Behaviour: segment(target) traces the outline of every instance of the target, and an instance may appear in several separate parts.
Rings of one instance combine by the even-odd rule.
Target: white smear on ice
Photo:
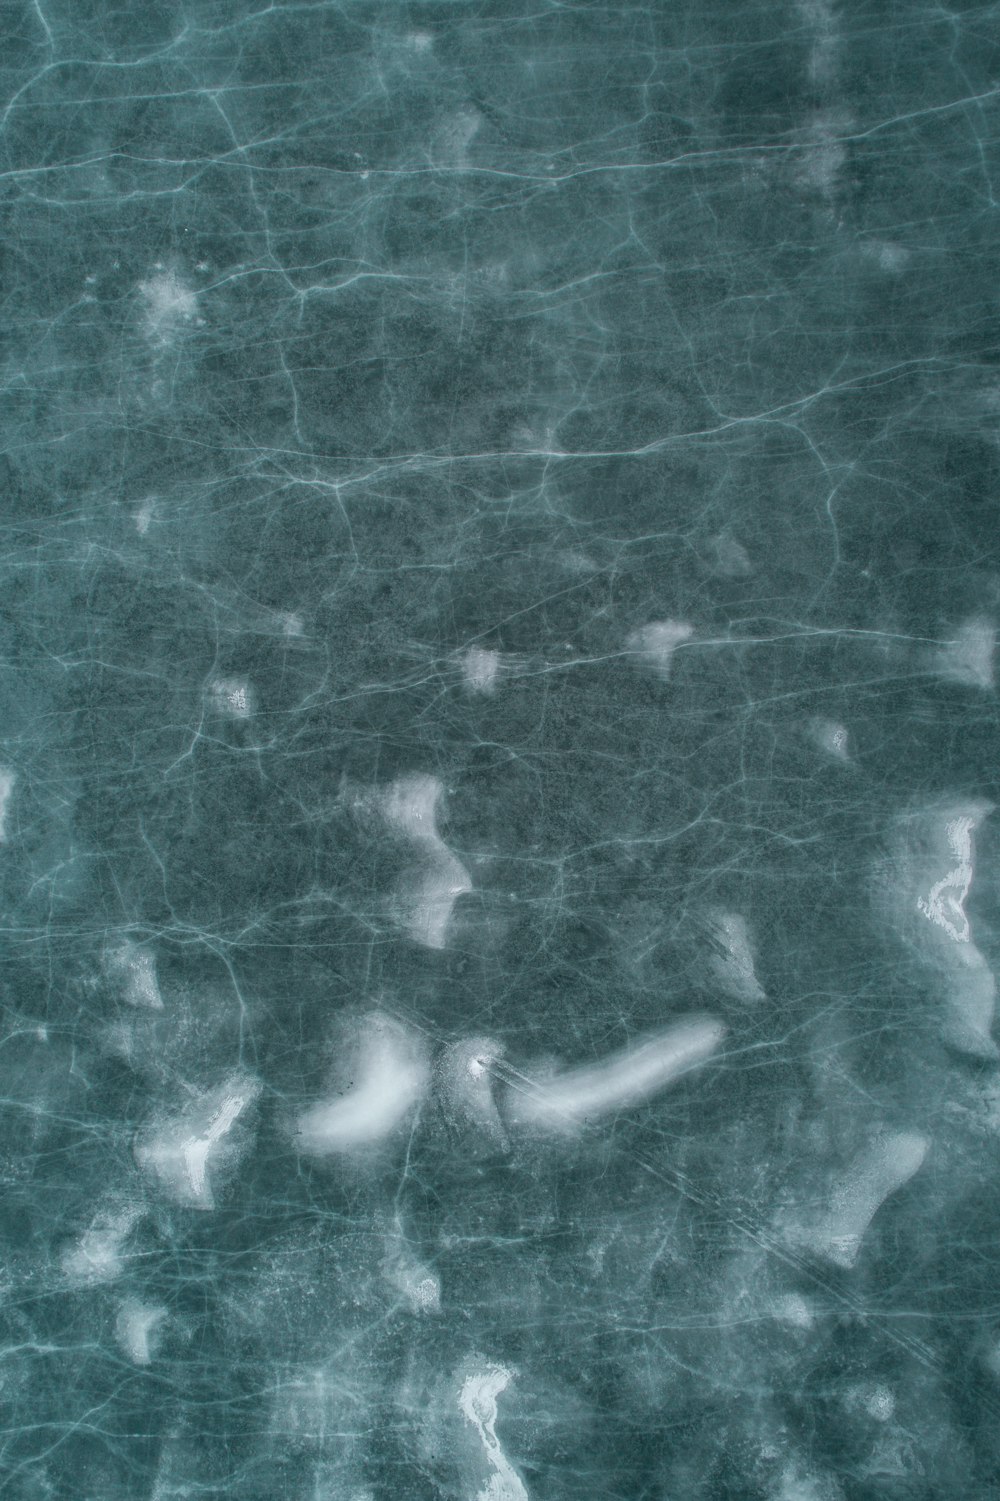
[[[63,1272],[70,1281],[76,1284],[93,1284],[113,1281],[122,1273],[125,1259],[124,1243],[141,1215],[138,1209],[128,1208],[114,1213],[106,1212],[98,1215],[89,1229],[80,1236],[77,1242],[63,1253],[60,1263]]]
[[[433,949],[443,949],[455,902],[459,896],[472,890],[472,884],[466,869],[440,837],[437,827],[437,808],[443,789],[439,779],[429,775],[414,775],[398,779],[378,798],[382,814],[389,827],[415,846],[417,866],[402,876],[397,893],[396,909],[399,922],[414,941]]]
[[[16,779],[14,773],[4,768],[0,768],[0,842],[5,842],[7,835],[7,821],[10,801]]]
[[[460,659],[462,674],[465,685],[470,692],[478,694],[494,694],[501,664],[501,658],[499,652],[477,648],[469,648]]]
[[[418,1103],[426,1091],[430,1072],[423,1040],[383,1015],[375,1014],[367,1019],[360,1038],[353,1083],[349,1090],[302,1113],[298,1119],[298,1146],[308,1155],[322,1157],[364,1148],[386,1137]]]
[[[115,982],[123,999],[131,1006],[148,1009],[163,1009],[163,1002],[157,979],[154,955],[128,940],[119,947],[109,952],[105,957],[105,969],[109,978]]]
[[[528,1494],[520,1477],[503,1452],[495,1431],[498,1414],[497,1400],[513,1379],[513,1372],[501,1365],[489,1364],[484,1369],[474,1371],[467,1375],[458,1395],[459,1406],[466,1420],[475,1427],[492,1471],[485,1485],[478,1493],[476,1501],[528,1501]]]
[[[900,822],[900,835],[896,855],[900,875],[892,891],[893,915],[902,920],[903,937],[914,942],[929,964],[936,963],[943,997],[942,1038],[952,1046],[975,1057],[995,1058],[998,1050],[989,1033],[994,1019],[997,990],[996,980],[981,950],[975,945],[965,907],[975,872],[973,833],[993,809],[993,805],[980,799],[961,803],[939,804]]]
[[[968,686],[987,690],[995,688],[994,659],[996,644],[996,629],[992,621],[982,617],[976,617],[965,622],[959,627],[954,638],[932,654],[930,661],[931,669],[945,679]]]
[[[931,889],[927,897],[917,897],[917,908],[923,915],[943,929],[956,942],[969,943],[971,939],[969,924],[964,909],[964,903],[969,893],[974,872],[972,833],[982,819],[974,813],[967,813],[948,820],[944,833],[948,849],[956,863]]]
[[[746,920],[739,914],[720,911],[709,913],[707,925],[708,935],[714,951],[710,961],[710,969],[721,988],[734,999],[746,1002],[757,1002],[765,998],[765,993],[756,976],[751,938]]]
[[[229,1138],[234,1125],[259,1095],[262,1086],[254,1079],[238,1075],[219,1088],[204,1095],[181,1116],[141,1133],[135,1145],[135,1157],[141,1168],[155,1177],[169,1197],[186,1206],[208,1211],[216,1206],[210,1172],[219,1166],[233,1164],[246,1148],[246,1141],[236,1142]]]
[[[150,1364],[156,1349],[156,1331],[168,1315],[164,1306],[144,1304],[135,1299],[127,1299],[120,1306],[115,1325],[116,1338],[121,1349],[128,1359],[136,1365],[144,1366]]]
[[[857,1156],[848,1171],[833,1187],[827,1212],[819,1217],[810,1228],[795,1232],[794,1238],[837,1266],[850,1270],[855,1264],[865,1236],[877,1212],[888,1198],[904,1186],[916,1173],[923,1163],[930,1146],[929,1139],[917,1133],[901,1132],[878,1135],[872,1144]]]
[[[493,1071],[494,1065],[504,1054],[504,1046],[487,1037],[476,1037],[455,1042],[443,1051],[436,1070],[436,1083],[445,1115],[453,1126],[482,1136],[499,1150],[506,1151],[509,1143],[495,1100]]]
[[[182,326],[197,320],[197,294],[183,283],[175,271],[160,268],[150,278],[139,284],[138,290],[145,302],[145,327],[148,336],[158,342],[165,342]]]
[[[253,690],[247,682],[236,679],[215,679],[209,688],[216,712],[241,720],[247,720],[254,710]]]
[[[849,732],[842,724],[824,719],[814,719],[809,726],[810,734],[814,743],[828,755],[842,761],[849,761]]]
[[[626,649],[637,656],[659,676],[665,680],[670,676],[673,655],[678,647],[693,635],[693,627],[684,622],[668,620],[648,624],[631,633],[626,642]]]
[[[600,1064],[582,1068],[506,1092],[507,1113],[519,1123],[558,1132],[579,1130],[586,1124],[639,1103],[705,1061],[717,1050],[726,1032],[723,1025],[711,1017],[692,1016],[634,1047],[624,1050]]]

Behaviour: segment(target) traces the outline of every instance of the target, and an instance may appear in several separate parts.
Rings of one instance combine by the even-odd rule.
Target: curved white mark
[[[305,1154],[318,1157],[357,1150],[387,1137],[421,1099],[426,1089],[430,1072],[422,1039],[380,1014],[368,1017],[359,1044],[353,1084],[346,1093],[306,1110],[298,1119],[298,1145]]]
[[[624,1050],[600,1064],[578,1069],[507,1093],[507,1111],[517,1122],[552,1131],[573,1131],[594,1120],[636,1104],[708,1059],[721,1044],[726,1028],[714,1018],[695,1016],[680,1022],[635,1047]]]

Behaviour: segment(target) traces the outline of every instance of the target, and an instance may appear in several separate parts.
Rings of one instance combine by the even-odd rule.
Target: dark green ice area
[[[0,27],[0,1499],[42,1501],[989,1501],[1000,1493],[1000,1058],[994,1037],[1000,886],[995,630],[1000,608],[1000,7],[905,0],[456,1],[449,3],[6,0]]]

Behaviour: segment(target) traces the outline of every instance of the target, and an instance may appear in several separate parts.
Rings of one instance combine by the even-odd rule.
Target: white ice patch
[[[684,622],[668,620],[648,624],[631,633],[626,642],[626,649],[637,657],[665,681],[670,676],[673,656],[678,647],[693,635],[693,627]]]
[[[214,679],[209,689],[212,702],[216,712],[225,716],[243,720],[249,719],[254,711],[254,697],[251,685],[245,681],[231,678]]]
[[[469,692],[482,695],[490,695],[495,692],[501,665],[501,658],[499,652],[478,648],[470,648],[459,658],[464,683]]]
[[[956,815],[945,823],[944,837],[947,849],[955,863],[931,888],[926,897],[917,896],[917,908],[924,916],[944,930],[950,938],[959,943],[969,943],[971,939],[969,923],[964,910],[964,903],[969,893],[974,872],[972,834],[982,817],[974,811]]]
[[[903,937],[911,942],[929,965],[936,964],[943,998],[942,1036],[949,1044],[975,1057],[996,1058],[998,1050],[989,1033],[994,1019],[997,988],[995,977],[980,949],[975,945],[965,907],[975,872],[974,831],[993,810],[993,805],[979,799],[961,803],[941,803],[900,822],[890,909],[901,927]]]
[[[426,1266],[417,1262],[408,1252],[401,1242],[389,1243],[383,1263],[383,1271],[387,1280],[405,1299],[412,1311],[419,1313],[431,1313],[440,1311],[441,1301],[441,1290],[440,1279]]]
[[[459,1406],[467,1422],[475,1428],[483,1447],[485,1457],[491,1470],[485,1485],[477,1493],[476,1501],[528,1501],[528,1494],[519,1475],[504,1453],[496,1434],[498,1411],[497,1399],[507,1388],[513,1378],[513,1372],[501,1365],[487,1364],[484,1368],[475,1370],[466,1375],[458,1395]]]
[[[746,920],[740,915],[717,910],[709,913],[706,925],[708,939],[713,951],[709,961],[709,969],[715,981],[727,995],[739,1001],[756,1002],[765,999],[765,993],[756,976],[751,938]]]
[[[61,1255],[60,1264],[64,1274],[73,1284],[82,1285],[104,1283],[115,1280],[122,1272],[126,1257],[124,1244],[141,1214],[137,1208],[130,1207],[98,1213],[90,1227]]]
[[[151,498],[147,498],[138,505],[133,512],[133,522],[136,530],[140,536],[147,536],[155,514],[155,501]]]
[[[575,1132],[594,1121],[636,1105],[708,1059],[720,1045],[726,1032],[722,1024],[711,1017],[694,1016],[679,1022],[635,1047],[629,1048],[596,1065],[584,1067],[545,1080],[527,1081],[506,1092],[506,1112],[514,1122],[551,1132]]]
[[[816,746],[826,754],[838,760],[845,761],[850,759],[848,730],[840,723],[826,719],[816,718],[810,722],[809,729],[810,736]]]
[[[349,1089],[329,1100],[321,1102],[298,1116],[297,1145],[309,1156],[322,1157],[363,1149],[387,1137],[422,1099],[428,1084],[430,1071],[423,1039],[387,1017],[377,1013],[365,1021],[357,1047],[357,1057]]]
[[[148,337],[159,343],[166,343],[181,327],[199,321],[197,294],[182,282],[176,271],[157,266],[153,275],[137,287],[144,303],[144,326]]]
[[[105,954],[105,972],[127,1004],[143,1009],[163,1009],[163,1002],[157,979],[154,955],[129,940]]]
[[[157,1180],[162,1190],[177,1203],[202,1210],[215,1208],[214,1177],[235,1165],[249,1147],[247,1132],[234,1130],[240,1118],[258,1098],[261,1087],[258,1081],[246,1076],[235,1076],[220,1087],[201,1096],[178,1117],[152,1126],[141,1133],[136,1141],[134,1153],[139,1166]]]
[[[929,664],[932,671],[945,679],[968,686],[988,690],[995,688],[994,658],[996,645],[996,628],[992,621],[982,617],[975,617],[959,626],[954,637],[932,653]]]
[[[494,1065],[504,1054],[503,1045],[485,1037],[475,1037],[457,1042],[445,1049],[438,1062],[436,1070],[436,1083],[443,1110],[451,1125],[474,1138],[478,1136],[501,1151],[506,1151],[509,1143],[494,1097]]]
[[[809,1224],[792,1227],[790,1237],[797,1244],[807,1246],[813,1253],[848,1271],[855,1265],[865,1236],[876,1214],[887,1199],[899,1190],[914,1176],[925,1160],[930,1144],[927,1138],[916,1132],[881,1133],[854,1160],[845,1174],[834,1182],[828,1198],[828,1208]]]
[[[150,1364],[156,1351],[158,1329],[167,1316],[166,1308],[159,1305],[144,1304],[137,1299],[127,1299],[120,1305],[115,1324],[115,1334],[119,1346],[130,1361],[138,1366],[145,1366]]]
[[[437,827],[437,808],[443,789],[439,779],[429,775],[414,775],[398,779],[378,799],[382,815],[389,827],[414,847],[416,864],[401,877],[394,903],[394,912],[400,924],[413,940],[428,948],[441,949],[445,946],[448,927],[457,898],[473,889],[467,870],[440,837]]]
[[[15,783],[14,773],[4,768],[0,768],[0,842],[5,842],[7,835],[7,821],[11,797]]]

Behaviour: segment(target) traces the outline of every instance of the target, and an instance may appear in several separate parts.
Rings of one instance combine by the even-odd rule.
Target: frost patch
[[[127,1004],[143,1009],[163,1009],[163,1002],[157,979],[154,955],[128,941],[105,955],[105,972]]]
[[[660,1091],[683,1074],[705,1062],[719,1048],[726,1031],[714,1018],[696,1016],[681,1021],[663,1032],[596,1065],[581,1068],[547,1079],[529,1080],[507,1089],[506,1104],[508,1115],[518,1123],[551,1132],[576,1132],[590,1123],[634,1105]]]
[[[175,271],[157,267],[153,276],[138,285],[138,290],[144,302],[144,326],[148,337],[159,343],[166,343],[183,326],[202,321],[198,316],[197,293],[183,283]]]
[[[930,661],[931,670],[944,679],[967,686],[988,690],[995,688],[994,660],[996,645],[996,629],[991,620],[976,616],[959,626],[953,639],[945,643],[932,654]]]
[[[672,660],[676,649],[693,635],[693,627],[684,622],[668,620],[648,624],[631,633],[626,642],[626,650],[638,657],[663,680],[667,680],[671,674]]]
[[[459,1406],[467,1422],[475,1428],[491,1471],[486,1483],[478,1492],[476,1501],[528,1501],[528,1494],[519,1475],[505,1455],[496,1434],[498,1411],[497,1399],[507,1388],[513,1378],[513,1372],[501,1365],[489,1364],[482,1369],[473,1371],[466,1376],[458,1395]]]
[[[151,1364],[158,1343],[157,1330],[168,1315],[164,1306],[144,1304],[135,1299],[127,1299],[122,1304],[117,1315],[115,1325],[116,1340],[126,1357],[135,1365],[144,1366]]]
[[[237,1075],[218,1088],[204,1094],[182,1114],[172,1120],[149,1127],[137,1138],[134,1153],[140,1167],[157,1180],[162,1190],[177,1203],[201,1210],[212,1210],[215,1206],[214,1180],[233,1168],[249,1148],[250,1136],[236,1125],[257,1098],[261,1087],[257,1080]]]
[[[427,1089],[430,1071],[422,1038],[387,1017],[377,1013],[365,1019],[356,1049],[356,1061],[350,1071],[350,1083],[345,1091],[304,1111],[297,1120],[297,1144],[309,1156],[323,1157],[350,1152],[373,1145],[389,1135],[419,1102]]]

